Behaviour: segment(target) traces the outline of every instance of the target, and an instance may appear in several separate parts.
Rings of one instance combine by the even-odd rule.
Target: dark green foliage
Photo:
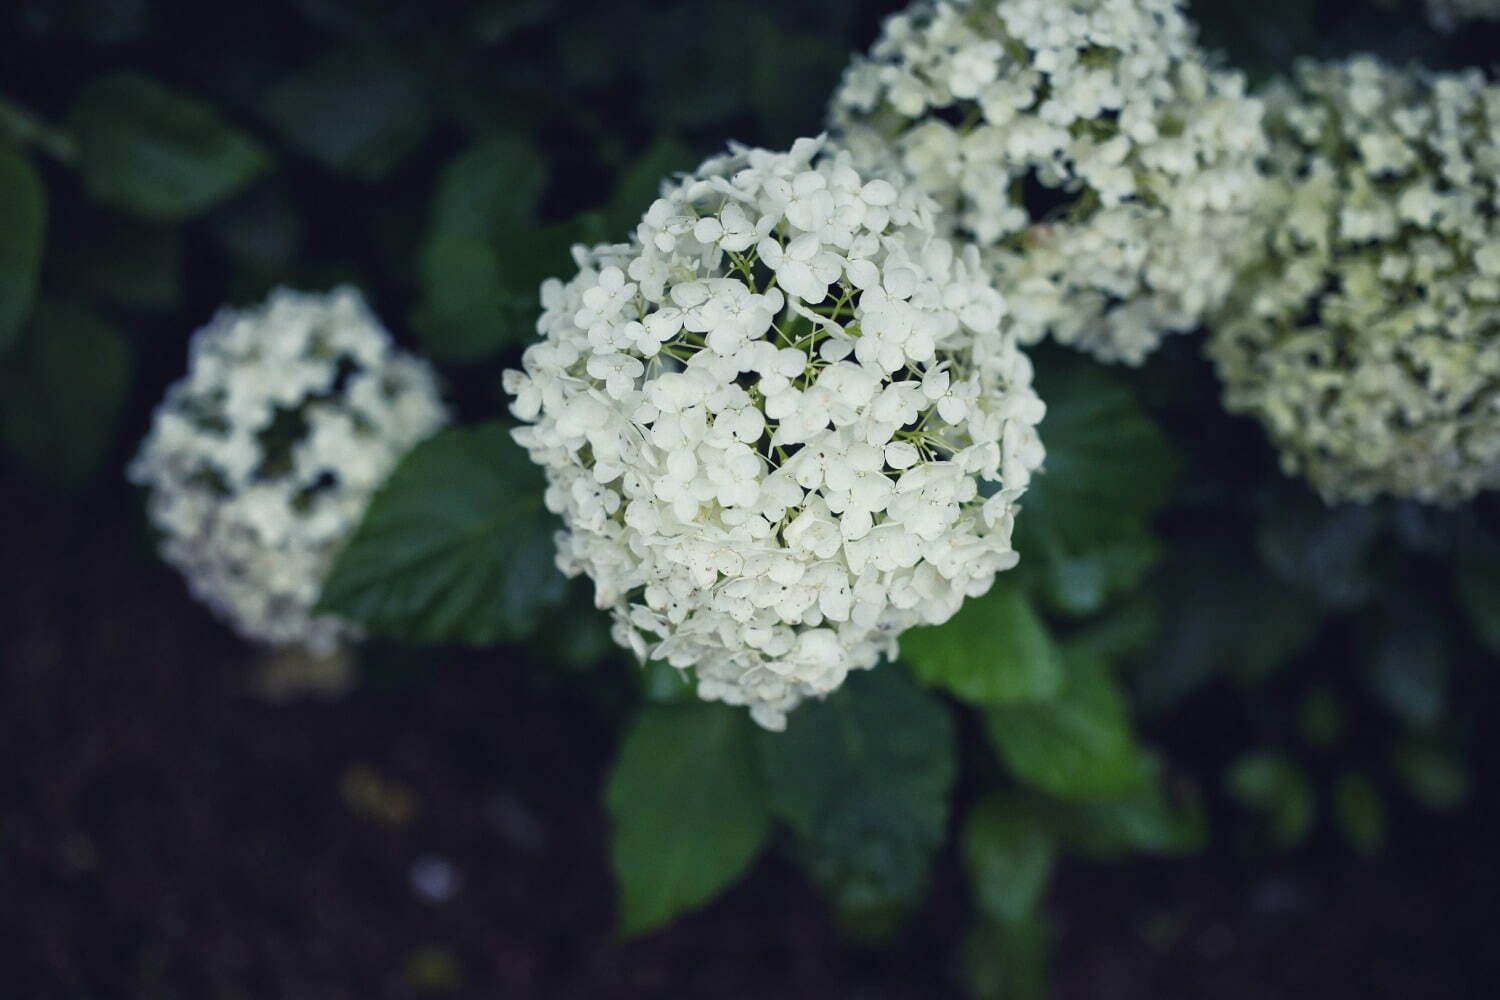
[[[1146,778],[1145,758],[1135,738],[1124,693],[1106,663],[1090,653],[1078,651],[1068,656],[1064,681],[1056,696],[1048,701],[987,709],[985,721],[990,738],[1009,769],[1021,780],[1063,799],[1094,800],[1125,795],[1141,788]]]
[[[360,528],[346,545],[323,587],[322,605],[378,633],[407,640],[485,645],[521,639],[535,626],[538,611],[562,599],[564,580],[553,564],[552,520],[540,503],[540,472],[511,439],[507,427],[493,423],[444,431],[411,451],[375,496]]]
[[[709,900],[744,873],[759,854],[770,831],[770,818],[753,754],[750,719],[742,712],[722,705],[689,702],[644,707],[626,731],[619,755],[610,773],[605,798],[612,825],[610,852],[612,867],[621,891],[619,926],[622,934],[634,935],[654,929]]]
[[[955,617],[944,625],[913,629],[901,639],[903,658],[924,683],[946,690],[966,702],[977,705],[995,705],[1046,700],[1056,694],[1064,677],[1063,655],[1023,591],[1003,578],[986,596],[966,602]]]
[[[914,902],[922,891],[931,860],[946,836],[950,793],[956,770],[953,726],[945,706],[913,685],[900,669],[886,666],[851,676],[836,694],[797,709],[784,734],[762,733],[758,742],[773,811],[796,835],[798,858],[840,911],[855,912]]]
[[[1048,457],[1023,499],[1023,516],[1017,518],[1015,545],[1022,558],[1022,575],[1035,581],[1041,594],[1059,611],[1077,616],[1098,612],[1111,595],[1135,585],[1158,558],[1159,546],[1148,524],[1171,496],[1180,461],[1164,434],[1136,403],[1128,386],[1105,368],[1076,356],[1042,351],[1035,384],[1048,409],[1040,429]]]
[[[570,246],[626,239],[666,179],[736,140],[776,148],[823,128],[825,101],[849,57],[900,2],[665,3],[291,0],[182,27],[153,1],[25,3],[0,11],[10,64],[0,63],[0,437],[6,465],[50,489],[107,491],[126,510],[123,465],[162,390],[180,374],[186,339],[222,302],[257,299],[274,285],[360,284],[399,340],[442,366],[462,425],[415,449],[381,492],[326,583],[324,604],[404,643],[521,644],[541,662],[538,687],[598,689],[600,739],[623,740],[605,791],[623,934],[641,934],[709,901],[743,875],[773,838],[825,893],[843,930],[870,939],[891,931],[919,904],[937,859],[968,872],[974,919],[962,942],[962,968],[976,997],[1042,997],[1051,935],[1044,912],[1049,875],[1072,860],[1186,855],[1209,846],[1208,815],[1226,818],[1213,849],[1289,850],[1314,838],[1367,855],[1400,841],[1406,812],[1461,809],[1479,782],[1472,746],[1488,732],[1500,626],[1500,510],[1491,498],[1454,512],[1386,502],[1332,507],[1277,472],[1257,426],[1224,416],[1196,334],[1173,339],[1138,372],[1108,366],[1044,344],[1031,350],[1048,416],[1040,429],[1048,452],[1015,521],[1020,565],[946,624],[901,637],[901,662],[854,675],[838,693],[795,710],[785,734],[757,733],[742,710],[699,702],[692,675],[619,653],[582,580],[569,589],[553,563],[556,520],[542,506],[543,478],[510,439],[497,382],[534,335],[540,282],[573,273]],[[1301,55],[1375,48],[1388,58],[1458,66],[1491,56],[1493,34],[1444,38],[1419,26],[1415,2],[1381,14],[1367,0],[1193,0],[1206,43],[1262,81]]]
[[[962,834],[962,852],[979,908],[989,917],[1011,924],[1025,920],[1033,914],[1050,877],[1056,854],[1056,844],[1042,817],[1019,798],[994,796],[981,801],[971,810]]]
[[[271,157],[264,146],[233,126],[216,108],[200,99],[182,94],[140,74],[123,73],[101,78],[84,88],[71,109],[68,125],[78,144],[78,163],[86,190],[99,202],[158,222],[180,222],[197,216],[246,187],[270,167]]]
[[[420,142],[429,124],[429,111],[419,73],[392,53],[361,47],[332,52],[281,81],[264,96],[262,111],[294,151],[309,156],[326,168],[367,182],[384,179]]]

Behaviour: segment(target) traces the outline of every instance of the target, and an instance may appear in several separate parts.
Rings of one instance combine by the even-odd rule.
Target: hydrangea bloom
[[[1043,455],[1035,428],[1044,408],[1031,389],[1031,366],[1002,322],[1004,305],[972,251],[959,255],[935,234],[934,203],[918,191],[855,172],[847,154],[824,155],[821,140],[803,139],[788,154],[737,148],[663,191],[628,244],[575,249],[580,274],[543,285],[542,340],[525,351],[524,370],[505,375],[515,414],[528,423],[515,437],[548,472],[547,506],[564,517],[559,566],[594,578],[598,606],[613,610],[615,639],[638,654],[695,669],[700,697],[749,706],[759,724],[777,730],[800,699],[836,689],[850,670],[872,667],[910,625],[942,622],[1018,560],[1010,541],[1016,502]]]
[[[1285,470],[1304,474],[1327,499],[1366,500],[1381,494],[1453,503],[1500,484],[1500,91],[1477,71],[1448,75],[1398,69],[1362,57],[1344,63],[1300,65],[1293,85],[1281,85],[1270,94],[1274,179],[1263,259],[1252,269],[1208,346],[1225,386],[1226,406],[1259,417],[1281,452]]]
[[[1460,22],[1476,20],[1500,21],[1500,0],[1426,0],[1428,18],[1435,27],[1442,31],[1453,31]]]
[[[1249,226],[1264,145],[1260,103],[1246,96],[1243,76],[1209,67],[1176,0],[919,0],[910,9],[888,19],[868,58],[856,58],[831,102],[832,129],[862,169],[892,159],[941,203],[958,239],[976,242],[997,274],[1023,344],[1048,335],[1109,361],[1139,364],[1167,333],[1191,330],[1226,297]]]
[[[329,654],[351,629],[344,621],[312,612],[336,550],[358,523],[373,493],[404,453],[447,421],[434,376],[425,364],[399,351],[355,290],[342,288],[324,295],[278,290],[262,306],[248,311],[222,310],[192,338],[188,374],[171,387],[130,470],[131,479],[150,488],[149,513],[164,537],[163,556],[184,575],[192,591],[247,638],[275,645],[300,645],[317,654]]]

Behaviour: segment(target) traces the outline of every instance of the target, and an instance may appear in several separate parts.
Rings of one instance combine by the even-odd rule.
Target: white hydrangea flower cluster
[[[1462,22],[1475,20],[1492,21],[1500,20],[1500,0],[1426,0],[1427,15],[1430,22],[1441,31],[1452,32]]]
[[[997,274],[1023,344],[1047,335],[1107,360],[1139,365],[1167,333],[1190,331],[1227,296],[1250,225],[1265,144],[1259,102],[1246,95],[1243,75],[1210,67],[1177,0],[921,0],[887,21],[868,58],[856,58],[832,101],[834,137],[853,151],[860,170],[893,161],[940,201],[957,239],[976,242]]]
[[[1266,246],[1207,345],[1224,383],[1227,408],[1258,417],[1279,449],[1286,472],[1304,474],[1327,500],[1367,500],[1382,494],[1441,503],[1459,502],[1500,485],[1500,87],[1487,83],[1482,73],[1434,74],[1358,58],[1343,63],[1299,65],[1293,83],[1279,85],[1267,96],[1274,153],[1272,196],[1266,201]]]
[[[342,287],[324,295],[277,289],[263,305],[247,311],[222,310],[192,338],[188,374],[171,387],[129,472],[132,480],[149,488],[149,511],[163,537],[163,557],[184,575],[193,593],[247,638],[276,646],[300,646],[317,655],[329,655],[354,629],[340,619],[313,611],[336,551],[359,523],[371,497],[402,456],[448,421],[435,378],[426,364],[397,349],[355,290]]]
[[[1018,500],[1044,455],[1035,428],[1045,409],[1031,388],[1032,368],[1002,320],[1005,306],[972,250],[960,255],[935,233],[935,203],[918,191],[856,173],[847,154],[828,155],[821,140],[803,139],[785,154],[741,148],[706,163],[652,204],[629,244],[574,250],[581,272],[570,281],[545,283],[538,341],[505,380],[516,416],[529,423],[515,437],[548,472],[547,505],[564,518],[558,565],[593,578],[598,606],[613,610],[615,639],[638,654],[695,670],[701,698],[749,706],[756,722],[777,730],[798,701],[837,689],[850,670],[873,667],[911,625],[943,622],[1017,562],[1010,535]]]

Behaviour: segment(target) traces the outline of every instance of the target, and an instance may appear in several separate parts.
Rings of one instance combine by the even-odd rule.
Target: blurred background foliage
[[[1254,425],[1221,414],[1214,380],[1191,337],[1177,338],[1141,371],[1105,368],[1050,347],[1035,351],[1049,457],[1016,528],[1022,566],[943,628],[916,631],[902,643],[908,671],[886,666],[796,714],[786,735],[760,734],[738,712],[700,702],[669,667],[627,668],[582,584],[566,586],[552,568],[538,477],[504,440],[499,374],[533,333],[539,281],[569,272],[572,243],[624,239],[664,178],[735,140],[777,148],[821,129],[824,103],[850,54],[868,45],[893,0],[780,0],[626,4],[593,0],[277,0],[224,6],[166,0],[15,0],[0,11],[0,435],[5,473],[56,503],[117,520],[146,556],[145,527],[120,471],[167,384],[183,372],[186,338],[222,304],[252,302],[276,285],[358,284],[400,340],[440,364],[466,428],[420,451],[399,470],[343,558],[324,598],[386,638],[364,651],[370,684],[419,684],[433,660],[413,643],[523,644],[545,668],[538,684],[584,688],[621,730],[621,749],[605,791],[624,934],[647,932],[715,896],[767,849],[793,860],[821,890],[833,918],[854,941],[888,941],[921,902],[933,858],[954,850],[971,879],[973,920],[963,962],[976,995],[1028,997],[1045,989],[1047,884],[1061,859],[1189,854],[1212,844],[1236,858],[1321,848],[1375,854],[1425,812],[1461,809],[1471,797],[1500,649],[1500,511],[1493,498],[1451,512],[1398,503],[1330,508],[1280,473]],[[1410,3],[1205,0],[1194,5],[1207,41],[1262,82],[1300,55],[1370,50],[1451,67],[1493,58],[1500,35],[1485,28],[1446,38],[1427,29]],[[453,599],[414,605],[411,591],[442,591]],[[454,546],[480,530],[483,547]]]

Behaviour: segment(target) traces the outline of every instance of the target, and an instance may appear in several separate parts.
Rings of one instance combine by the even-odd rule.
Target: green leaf
[[[1076,616],[1098,612],[1110,596],[1133,586],[1156,561],[1159,549],[1148,523],[1168,499],[1181,462],[1165,436],[1139,406],[1121,376],[1096,364],[1055,354],[1040,355],[1037,385],[1049,409],[1040,429],[1047,452],[1045,464],[1022,499],[1022,510],[1016,520],[1015,545],[1021,556],[1021,570],[1057,610]]]
[[[1373,782],[1366,775],[1351,773],[1341,777],[1335,786],[1334,795],[1335,811],[1345,838],[1360,856],[1369,857],[1379,852],[1385,838],[1385,814],[1383,802]]]
[[[773,810],[797,835],[799,858],[841,911],[858,911],[911,903],[920,896],[931,859],[945,839],[950,794],[956,771],[954,726],[944,705],[915,686],[903,671],[887,666],[851,675],[840,690],[822,701],[802,705],[792,716],[785,734],[763,733],[758,742]]]
[[[995,705],[1044,700],[1057,693],[1064,673],[1061,653],[1022,589],[1003,578],[984,596],[967,600],[953,619],[943,625],[912,629],[901,638],[902,657],[925,684],[943,689],[974,705]]]
[[[970,813],[962,837],[963,858],[980,908],[987,916],[1008,923],[1017,923],[1033,914],[1050,878],[1056,855],[1055,840],[1042,818],[1017,797],[992,796],[979,802]]]
[[[463,643],[478,646],[522,639],[533,630],[540,611],[562,600],[566,583],[553,564],[555,525],[543,507],[541,474],[498,422],[447,430],[412,449],[374,498],[363,521],[339,557],[323,588],[322,606],[362,624],[377,634],[410,641]]]
[[[490,138],[475,144],[453,159],[445,168],[440,178],[433,202],[431,228],[435,233],[474,235],[497,244],[516,237],[521,231],[534,226],[537,207],[547,183],[549,167],[544,155],[529,138],[514,133]]]
[[[78,143],[80,168],[86,190],[95,200],[150,220],[175,223],[197,216],[245,188],[269,169],[272,160],[263,146],[228,123],[206,102],[175,92],[144,76],[122,72],[102,78],[85,87],[73,107],[68,121]]]
[[[771,828],[763,787],[755,770],[749,720],[743,710],[699,702],[676,705],[649,705],[642,710],[628,730],[607,781],[605,802],[611,821],[610,859],[621,894],[620,932],[633,936],[659,927],[680,914],[706,903],[741,876],[761,853]]]
[[[1500,574],[1494,564],[1461,564],[1455,572],[1458,596],[1476,636],[1484,647],[1496,655],[1500,655]]]
[[[278,83],[267,95],[260,110],[282,134],[290,146],[333,171],[371,182],[385,178],[421,141],[430,123],[422,77],[390,54],[362,47],[333,51]]]
[[[1044,1000],[1048,994],[1048,966],[1051,948],[1051,935],[1043,917],[1033,916],[1015,923],[981,919],[966,934],[962,951],[962,961],[971,996],[979,1000]]]
[[[114,436],[118,414],[128,393],[133,367],[130,348],[120,333],[77,305],[42,302],[35,311],[24,336],[0,371],[0,437],[44,480],[63,489],[81,489],[95,473]]]
[[[1059,803],[1054,822],[1069,848],[1102,860],[1115,858],[1131,851],[1170,857],[1189,855],[1202,850],[1208,842],[1208,824],[1202,800],[1195,787],[1183,779],[1171,777],[1159,760],[1147,758],[1148,779],[1141,789],[1122,798],[1086,803]]]
[[[1437,811],[1451,810],[1462,804],[1469,796],[1471,782],[1461,756],[1449,748],[1429,740],[1408,737],[1393,750],[1392,761],[1395,771],[1411,795],[1428,808]]]
[[[487,359],[524,334],[525,330],[512,323],[507,311],[512,299],[500,282],[500,263],[489,242],[478,236],[461,233],[441,233],[423,246],[419,270],[423,296],[412,316],[412,326],[420,338],[424,351],[438,361],[460,364],[473,363]]]
[[[47,216],[46,191],[31,164],[16,152],[0,147],[0,352],[6,351],[14,342],[31,310],[40,271]]]
[[[1069,652],[1063,685],[1052,701],[992,708],[985,715],[987,731],[1000,756],[1018,779],[1061,798],[1087,800],[1119,797],[1140,790],[1146,777],[1145,757],[1135,739],[1124,694],[1104,661],[1092,654],[1077,650]]]
[[[1315,793],[1305,773],[1291,758],[1280,752],[1262,751],[1245,756],[1232,767],[1226,777],[1230,794],[1244,805],[1262,814],[1265,818],[1271,845],[1278,849],[1287,849],[1300,843],[1311,830],[1316,811]]]

